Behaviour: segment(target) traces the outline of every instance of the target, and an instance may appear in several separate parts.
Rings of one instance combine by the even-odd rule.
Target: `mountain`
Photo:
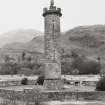
[[[11,55],[16,55],[22,53],[23,51],[27,51],[28,48],[29,50],[30,51],[34,51],[32,50],[36,51],[35,50],[34,46],[32,49],[33,44],[31,47],[32,42],[31,44],[30,41],[31,40],[38,36],[38,38],[44,34],[42,33],[39,31],[38,31],[31,29],[19,29],[21,30],[16,30],[5,33],[1,35],[0,36],[0,48],[1,46],[0,51],[0,55],[10,54]],[[35,53],[37,53],[38,49],[37,50]]]
[[[70,53],[70,51],[75,50],[77,53],[86,55],[87,56],[95,58],[99,56],[101,56],[104,60],[105,58],[105,29],[105,25],[94,25],[90,26],[81,26],[71,29],[64,33],[63,32],[58,42],[61,48],[62,47],[66,53]],[[30,51],[43,53],[44,51],[44,39],[43,35],[41,36],[35,36],[31,41],[23,43],[14,43],[5,45],[2,49],[2,50],[7,49],[12,49],[12,51],[18,50],[17,51],[25,50]],[[27,32],[28,36],[30,36],[29,32],[28,34]],[[21,32],[19,32],[20,34],[21,37]]]
[[[24,43],[29,41],[33,38],[37,36],[43,35],[42,34],[42,33],[38,31],[31,29],[20,29],[18,30],[14,30],[0,35],[0,48],[4,46],[5,45],[12,43],[19,43],[17,44],[21,43]]]

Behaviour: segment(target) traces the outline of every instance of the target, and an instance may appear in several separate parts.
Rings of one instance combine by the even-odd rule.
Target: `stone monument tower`
[[[45,66],[45,76],[44,87],[48,89],[60,89],[62,88],[61,73],[61,68],[60,53],[60,49],[58,44],[57,43],[58,40],[60,36],[60,17],[62,16],[61,9],[62,8],[56,8],[56,6],[54,6],[54,0],[51,0],[50,6],[49,8],[45,8],[43,9],[43,13],[45,24],[45,55],[46,59]]]

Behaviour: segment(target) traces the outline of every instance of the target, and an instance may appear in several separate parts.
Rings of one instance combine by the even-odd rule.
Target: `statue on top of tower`
[[[52,1],[50,2],[52,7],[54,6],[54,0],[50,0]]]

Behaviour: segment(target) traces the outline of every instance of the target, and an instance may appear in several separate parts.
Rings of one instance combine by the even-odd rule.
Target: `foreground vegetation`
[[[63,51],[61,58],[62,58],[61,60],[61,64],[62,74],[97,74],[99,73],[101,68],[100,59],[98,58],[95,60],[91,60],[87,58],[88,57],[82,55],[78,55],[77,53],[73,51],[69,54],[68,54]],[[16,74],[33,75],[42,75],[45,67],[43,63],[38,62],[38,60],[34,58],[33,58],[30,56],[27,57],[27,55],[24,51],[21,55],[21,59],[17,62],[12,60],[12,62],[10,57],[6,55],[4,58],[4,64],[3,62],[0,66],[0,73],[1,75],[5,75],[9,74],[11,75]]]
[[[104,77],[100,79],[96,86],[96,90],[99,91],[105,91],[105,77]]]

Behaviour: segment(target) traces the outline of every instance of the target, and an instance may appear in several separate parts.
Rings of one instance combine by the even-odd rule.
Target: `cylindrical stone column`
[[[47,62],[45,62],[45,79],[44,84],[45,88],[50,89],[59,89],[63,86],[60,85],[62,84],[61,79],[61,66],[60,57],[60,53],[59,49],[60,49],[57,43],[58,40],[60,36],[60,17],[62,16],[61,11],[61,9],[59,8],[57,8],[53,5],[55,4],[51,2],[50,8],[49,9],[45,8],[44,7],[43,17],[44,15],[45,29],[45,55]]]

